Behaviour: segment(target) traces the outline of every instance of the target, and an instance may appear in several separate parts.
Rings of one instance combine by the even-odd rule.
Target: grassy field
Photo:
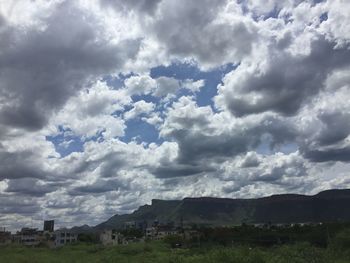
[[[112,247],[103,247],[98,245],[80,244],[71,245],[57,249],[37,248],[27,248],[18,246],[0,247],[0,263],[32,262],[39,263],[62,262],[68,263],[73,262],[116,262],[125,263],[129,262],[176,263],[200,263],[212,262],[235,263],[295,263],[350,263],[350,249],[326,249],[316,248],[306,243],[268,248],[230,247],[223,247],[211,246],[199,248],[185,249],[171,249],[167,244],[160,242],[151,242]]]

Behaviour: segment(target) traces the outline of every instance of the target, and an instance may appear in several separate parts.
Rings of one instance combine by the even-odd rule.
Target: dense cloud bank
[[[40,1],[7,1],[0,5],[0,225],[12,228],[49,218],[57,219],[57,225],[96,224],[114,214],[129,212],[154,198],[179,199],[190,196],[251,197],[290,192],[311,194],[329,188],[346,188],[350,186],[349,164],[350,158],[350,24],[349,5],[346,1],[256,0],[180,1],[170,0],[128,1],[110,0]]]

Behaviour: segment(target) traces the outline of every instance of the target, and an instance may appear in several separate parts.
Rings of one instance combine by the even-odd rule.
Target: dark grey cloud
[[[6,192],[10,193],[14,193],[17,195],[27,195],[35,197],[40,197],[45,195],[56,190],[56,187],[53,186],[47,183],[41,182],[35,179],[31,178],[24,178],[20,179],[13,179],[9,180],[8,186],[5,191]]]
[[[0,146],[0,180],[6,178],[10,179],[23,178],[43,178],[48,175],[50,175],[48,171],[43,170],[41,165],[36,158],[35,154],[29,151],[9,152],[5,151]]]
[[[100,161],[100,173],[101,177],[105,178],[109,178],[116,177],[121,170],[128,166],[128,160],[125,159],[128,158],[126,154],[119,152],[113,152],[108,154],[101,160]]]
[[[110,180],[102,179],[98,179],[97,181],[91,184],[82,186],[76,187],[69,191],[70,196],[71,195],[76,195],[97,194],[103,194],[110,191],[127,190],[131,189],[130,188],[130,184],[131,183],[126,180],[115,180],[117,179]]]
[[[245,136],[242,134],[235,134],[231,135],[227,134],[222,134],[214,136],[211,136],[198,133],[193,133],[183,130],[177,132],[174,136],[179,145],[179,155],[178,159],[179,163],[195,163],[200,160],[212,158],[219,160],[223,157],[235,156],[241,153],[246,152],[249,148],[249,143],[258,143],[258,138],[249,138],[249,136]]]
[[[151,168],[148,170],[158,178],[167,178],[180,177],[193,175],[200,174],[204,172],[207,172],[212,171],[214,170],[207,167],[206,167],[202,164],[197,165],[191,164],[192,165],[180,164],[176,163],[174,164],[169,163],[165,164],[161,164],[155,168]]]
[[[40,211],[41,209],[40,205],[36,199],[35,198],[31,198],[12,195],[6,195],[0,194],[0,214],[12,214],[27,215],[31,215],[36,213]]]
[[[240,70],[243,65],[239,66],[228,79],[224,86],[220,88],[219,95],[228,109],[236,116],[241,116],[268,111],[273,111],[287,116],[296,114],[301,107],[324,88],[324,83],[330,73],[336,70],[350,65],[350,52],[348,48],[335,48],[335,43],[329,42],[320,36],[317,40],[312,41],[311,46],[311,50],[309,55],[292,55],[288,52],[270,47],[270,54],[268,60],[268,66],[264,72]],[[236,79],[230,82],[230,78]]]
[[[321,146],[323,146],[337,143],[345,139],[350,133],[350,113],[346,112],[323,112],[318,115],[318,119],[320,119],[322,123],[321,129],[318,134],[314,140]]]
[[[244,168],[257,167],[259,166],[261,161],[259,159],[256,153],[257,152],[248,152],[244,158],[240,165],[240,167]]]
[[[349,162],[350,160],[350,147],[340,147],[338,148],[333,148],[325,150],[319,149],[309,149],[301,148],[301,150],[305,157],[306,158],[313,162],[329,162],[336,161]]]
[[[218,160],[216,161],[224,160],[228,157],[234,157],[238,155],[254,149],[262,142],[263,136],[267,134],[271,136],[270,147],[273,148],[278,145],[291,141],[293,141],[296,135],[295,131],[289,123],[277,118],[268,116],[263,121],[259,121],[250,127],[240,127],[230,133],[231,132],[226,132],[216,135],[206,135],[199,132],[192,132],[188,130],[184,130],[178,131],[172,135],[179,144],[179,157],[178,159],[180,163],[190,163],[196,160],[212,158]]]
[[[61,107],[68,99],[95,78],[106,74],[121,67],[128,58],[132,57],[137,53],[139,46],[139,40],[126,40],[117,45],[111,44],[103,38],[104,29],[99,24],[94,17],[75,7],[72,2],[67,1],[58,5],[51,15],[41,21],[45,25],[44,29],[34,28],[22,28],[11,25],[3,26],[0,35],[1,52],[0,57],[0,122],[9,126],[35,130],[42,128],[46,123],[51,113]]]
[[[346,162],[350,162],[350,148],[347,143],[347,139],[350,134],[350,114],[341,108],[336,110],[330,110],[326,111],[314,112],[314,118],[320,122],[316,124],[318,128],[312,134],[299,134],[299,140],[300,150],[304,156],[304,157],[313,162],[332,162],[337,161]]]
[[[67,165],[73,166],[73,173],[77,174],[84,173],[90,173],[94,171],[98,168],[100,169],[100,173],[101,177],[105,177],[105,178],[117,176],[118,172],[127,166],[128,162],[128,158],[126,154],[122,152],[115,151],[113,152],[107,152],[103,154],[97,158],[91,160],[87,154],[78,159],[67,160]]]

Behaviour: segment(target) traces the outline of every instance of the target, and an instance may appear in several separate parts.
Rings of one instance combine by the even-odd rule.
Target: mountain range
[[[197,224],[210,226],[237,225],[244,223],[294,223],[319,222],[350,221],[350,189],[338,189],[324,191],[312,196],[307,195],[291,194],[272,195],[267,197],[252,199],[236,199],[207,197],[191,198],[185,198],[182,200],[163,200],[153,199],[151,205],[145,205],[140,207],[131,214],[115,215],[106,221],[94,227],[93,230],[97,231],[103,229],[122,228],[127,222],[146,222],[150,224],[156,220],[163,223],[170,222],[177,224],[181,222],[185,225]],[[85,230],[88,226],[84,226]]]

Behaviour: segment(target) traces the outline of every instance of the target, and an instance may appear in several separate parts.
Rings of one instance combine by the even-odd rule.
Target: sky
[[[102,223],[114,214],[129,213],[154,199],[179,199],[204,196],[238,198],[252,198],[285,193],[314,194],[326,189],[350,188],[350,2],[346,0],[131,0],[30,0],[0,0],[0,226],[13,230],[22,227],[42,227],[42,220],[54,219],[57,227]]]

